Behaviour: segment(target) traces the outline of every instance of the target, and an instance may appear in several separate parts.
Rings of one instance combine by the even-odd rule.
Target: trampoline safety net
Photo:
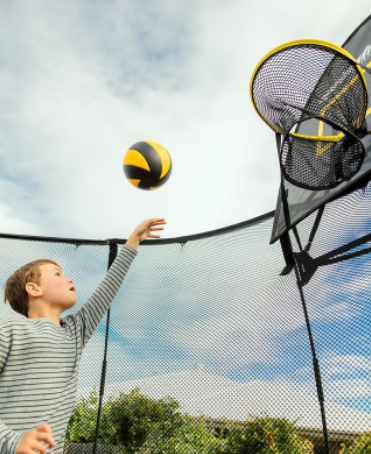
[[[76,407],[71,417],[66,436],[65,454],[199,453],[216,454],[300,453],[325,452],[323,426],[307,325],[296,274],[292,268],[288,273],[280,242],[269,245],[273,222],[273,212],[244,223],[200,235],[143,243],[110,310],[85,348],[81,362]],[[371,374],[370,337],[371,315],[370,205],[371,189],[369,185],[326,205],[315,235],[312,235],[316,212],[299,225],[297,238],[290,232],[290,238],[298,259],[303,265],[300,276],[309,322],[320,370],[330,453],[371,453]],[[79,302],[72,312],[80,308],[106,273],[110,248],[108,242],[31,238],[1,235],[0,283],[3,289],[7,277],[23,264],[38,258],[47,258],[57,261],[74,281]],[[101,382],[105,350],[107,357],[103,386]],[[2,304],[1,311],[11,310],[8,305]]]

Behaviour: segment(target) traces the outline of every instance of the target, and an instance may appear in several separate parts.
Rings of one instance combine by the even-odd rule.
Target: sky
[[[316,398],[316,392],[308,335],[294,272],[284,276],[279,275],[285,265],[279,243],[269,245],[272,217],[264,221],[218,235],[181,243],[160,244],[155,247],[142,246],[111,308],[106,389],[107,397],[115,383],[195,369],[195,364],[202,364],[206,373],[231,379],[240,383],[261,383],[261,400],[269,402],[270,384]],[[369,254],[329,266],[320,266],[304,290],[327,402],[333,402],[359,411],[371,413],[371,372],[369,327],[371,320],[370,300],[371,292]],[[70,312],[74,313],[81,308],[106,273],[108,251],[106,246],[101,246],[67,244],[1,239],[0,286],[9,274],[27,261],[43,256],[57,260],[62,266],[67,276],[73,277],[78,303]],[[358,191],[331,205],[331,209],[325,211],[310,252],[312,257],[317,257],[370,232],[369,207],[371,192],[370,184],[365,191]],[[88,392],[99,384],[106,336],[105,318],[84,350],[80,369],[79,390]],[[306,229],[313,224],[314,216],[304,222]],[[9,309],[8,305],[0,305],[0,316]]]
[[[207,373],[228,378],[241,383],[259,381],[262,387],[261,400],[269,399],[269,384],[316,397],[312,360],[303,312],[294,273],[284,276],[279,275],[285,265],[279,244],[268,245],[271,223],[269,219],[264,223],[251,225],[245,229],[230,231],[222,235],[188,242],[183,245],[177,243],[145,248],[136,258],[111,310],[106,394],[109,396],[111,384],[193,369],[196,364],[202,364]],[[335,402],[346,407],[371,413],[371,371],[369,331],[371,312],[368,302],[370,298],[370,257],[366,255],[330,266],[321,266],[303,290],[306,300],[327,402]],[[312,246],[311,257],[317,257],[338,245],[360,237],[360,232],[370,230],[369,220],[362,223],[368,216],[370,191],[364,198],[359,193],[346,199],[347,211],[339,203],[334,210],[325,213],[321,229],[332,228],[335,215],[338,225],[345,225],[348,218],[358,214],[359,229],[331,229],[332,241],[328,248],[324,232],[320,231]],[[80,389],[88,390],[97,385],[100,374],[106,325],[102,324],[86,348],[81,366]],[[79,298],[83,302],[89,295],[82,278],[86,279],[86,274],[81,266],[76,282]],[[96,261],[89,273],[96,279]],[[79,247],[80,254],[88,254],[88,248]]]
[[[163,238],[176,237],[217,229],[247,220],[275,209],[279,180],[279,170],[273,133],[256,114],[249,99],[249,82],[255,66],[272,49],[291,40],[308,38],[325,40],[340,45],[370,13],[368,1],[359,0],[356,8],[351,2],[332,0],[250,2],[246,0],[150,0],[124,1],[100,0],[84,1],[0,0],[0,99],[2,108],[0,114],[0,232],[7,233],[95,239],[127,238],[138,223],[149,217],[165,217],[168,223]],[[155,191],[142,191],[130,185],[123,175],[122,162],[125,152],[133,144],[142,140],[157,141],[167,148],[173,161],[173,172],[167,185]]]
[[[127,238],[138,223],[150,216],[166,217],[165,239],[219,229],[275,210],[280,175],[273,131],[256,115],[249,98],[249,81],[256,65],[272,49],[293,39],[321,39],[340,45],[371,12],[368,1],[327,0],[283,1],[213,0],[63,0],[0,0],[0,233],[94,239]],[[279,277],[283,261],[278,244],[268,248],[270,230],[264,238],[252,228],[251,244],[240,230],[220,239],[190,242],[189,250],[178,245],[160,246],[167,260],[151,257],[151,251],[137,258],[128,283],[124,286],[125,304],[117,302],[113,313],[110,347],[111,382],[194,367],[195,362],[203,362],[210,372],[241,380],[263,379],[314,392],[307,336],[298,300],[294,282]],[[362,305],[370,293],[370,260],[358,262],[357,275],[350,263],[338,265],[336,279],[325,267],[308,288],[313,296],[320,287],[322,293],[313,306],[317,347],[329,399],[369,413],[371,404],[369,341],[363,321],[370,318],[370,311]],[[84,302],[106,271],[106,251],[57,245],[12,244],[5,241],[0,266],[2,279],[28,259],[39,258],[41,251],[56,258],[76,280],[79,302]],[[123,176],[122,161],[127,148],[141,140],[155,140],[167,148],[173,161],[173,173],[164,187],[150,192],[133,188]],[[103,324],[87,347],[81,375],[90,386],[89,377],[99,377],[105,330]],[[142,290],[144,298],[131,299],[137,277],[144,273],[154,273]],[[157,263],[164,264],[163,275],[168,279],[164,294],[154,296],[154,284],[162,286],[155,271]],[[239,299],[246,266],[249,270],[248,299]],[[322,238],[332,248],[350,238],[328,237],[322,231]],[[368,219],[369,205],[368,194],[355,208],[363,207],[364,219]],[[288,306],[276,306],[274,296],[280,290]],[[183,275],[181,252],[188,259],[189,275]],[[224,246],[234,261],[219,260]],[[262,268],[270,284],[262,291]],[[268,245],[263,254],[254,249],[257,243]],[[353,292],[354,300],[347,299],[346,290],[359,289]],[[369,232],[369,223],[357,226]],[[211,248],[212,254],[206,259],[203,253]],[[194,278],[201,287],[193,291]],[[177,267],[171,265],[174,257],[178,258]],[[215,282],[220,274],[224,283]]]

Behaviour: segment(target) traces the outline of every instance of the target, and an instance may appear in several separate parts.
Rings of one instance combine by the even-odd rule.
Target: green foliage
[[[362,434],[362,436],[355,440],[354,441],[351,446],[347,447],[344,444],[339,454],[371,454],[371,432],[367,432],[367,433]]]
[[[310,442],[301,439],[295,432],[295,424],[283,419],[276,419],[265,417],[250,419],[243,425],[227,421],[216,429],[204,417],[196,418],[179,413],[179,403],[171,398],[155,400],[141,394],[138,389],[126,394],[121,393],[117,399],[110,398],[102,408],[98,439],[98,443],[111,446],[117,446],[122,454],[182,454],[186,453],[211,454],[309,454],[314,452]],[[94,390],[88,399],[81,399],[76,406],[69,422],[66,441],[78,443],[90,443],[94,441],[98,402],[97,394]],[[344,454],[352,454],[356,451],[344,451]],[[361,453],[371,454],[370,450]]]
[[[90,394],[89,398],[87,399],[82,398],[76,405],[72,414],[67,428],[66,441],[78,443],[86,443],[94,441],[97,416],[98,412],[97,409],[98,399],[96,390],[93,390]]]
[[[151,450],[151,453],[162,454],[180,454],[191,453],[214,454],[220,445],[224,444],[224,441],[216,436],[215,430],[207,421],[204,417],[195,418],[188,415],[182,415],[183,423],[178,432],[176,438],[172,439],[167,445],[162,444],[157,451]]]
[[[225,446],[218,450],[218,454],[308,454],[313,452],[313,446],[309,441],[301,439],[296,433],[295,428],[295,424],[285,419],[278,419],[267,417],[257,417],[253,419],[251,418],[244,424],[235,424],[230,427],[230,434],[227,438]]]
[[[154,452],[152,448],[160,445],[172,439],[176,438],[178,432],[184,423],[182,416],[178,411],[179,405],[175,400],[170,398],[155,400],[140,394],[138,389],[126,394],[121,394],[117,400],[110,402],[110,406],[107,415],[115,429],[115,435],[113,439],[113,444],[120,444],[124,446],[126,453],[131,454],[138,452],[143,448],[147,448],[151,447],[151,452]]]

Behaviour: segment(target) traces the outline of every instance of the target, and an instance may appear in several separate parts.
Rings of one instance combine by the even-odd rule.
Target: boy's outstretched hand
[[[133,232],[128,239],[126,243],[128,245],[134,249],[138,249],[137,248],[141,242],[148,238],[160,238],[160,235],[153,233],[154,232],[159,231],[164,229],[163,225],[167,224],[164,218],[153,218],[142,222]]]

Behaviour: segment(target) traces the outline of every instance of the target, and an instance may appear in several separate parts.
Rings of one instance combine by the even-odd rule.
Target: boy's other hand
[[[142,222],[133,232],[129,238],[126,243],[128,245],[134,249],[138,249],[137,248],[141,242],[148,238],[159,238],[161,236],[152,232],[163,230],[164,229],[163,225],[167,223],[164,218],[153,218]]]
[[[44,444],[40,443],[43,442],[51,448],[53,448],[55,444],[50,426],[46,422],[33,429],[24,433],[20,440],[14,454],[35,454],[35,451],[39,451],[41,454],[45,454],[47,448]]]

